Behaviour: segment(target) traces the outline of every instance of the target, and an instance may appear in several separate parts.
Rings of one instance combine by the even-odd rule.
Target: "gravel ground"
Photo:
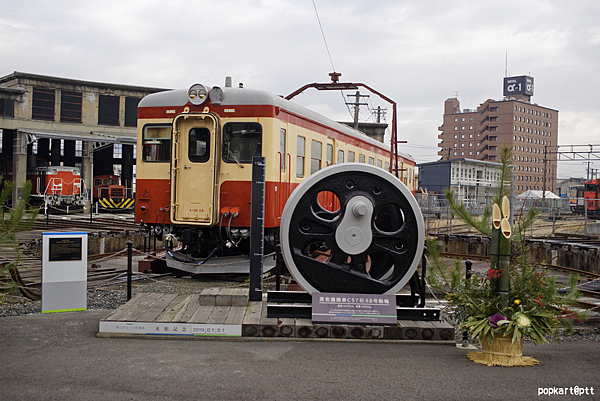
[[[150,279],[143,282],[134,282],[132,285],[132,297],[139,293],[166,293],[189,294],[199,293],[203,288],[224,287],[243,287],[248,288],[247,284],[233,281],[217,280],[207,278],[197,279],[168,277],[156,280]],[[116,309],[125,303],[127,293],[125,284],[118,284],[107,287],[102,287],[94,289],[88,289],[87,310],[109,310]],[[13,316],[35,314],[41,314],[41,301],[33,301],[25,298],[19,295],[5,294],[3,299],[0,293],[0,318],[6,316]]]
[[[134,282],[132,289],[132,295],[139,293],[166,293],[189,294],[199,293],[203,288],[224,287],[232,287],[247,288],[248,284],[234,281],[218,280],[203,278],[199,279],[167,277],[157,280],[146,280],[142,282]],[[88,290],[87,310],[115,310],[126,302],[126,284],[119,284],[108,287],[104,287]],[[41,302],[29,300],[19,295],[5,295],[0,300],[0,317],[37,314],[41,314]],[[560,337],[560,341],[600,341],[600,327],[575,326],[571,334],[564,333]],[[457,323],[453,321],[444,301],[428,300],[427,307],[442,307],[442,319],[451,323],[455,326],[457,343],[462,343],[462,333],[459,329]],[[274,284],[265,284],[267,288],[274,287]],[[477,340],[471,340],[472,343],[477,344]]]

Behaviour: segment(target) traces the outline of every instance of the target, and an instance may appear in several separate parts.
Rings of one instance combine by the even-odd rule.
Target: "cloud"
[[[507,53],[510,75],[532,74],[537,87],[532,101],[559,111],[559,142],[596,142],[598,137],[597,89],[600,85],[600,32],[597,21],[600,10],[600,2],[590,0],[563,2],[544,0],[491,2],[460,0],[452,1],[384,0],[373,2],[354,0],[315,0],[321,25],[318,21],[312,1],[272,0],[230,0],[193,2],[148,0],[143,2],[103,1],[52,1],[32,0],[25,2],[4,2],[0,22],[0,75],[8,74],[15,70],[85,80],[168,88],[183,88],[197,82],[222,85],[225,76],[232,76],[235,82],[285,95],[307,83],[328,81],[333,67],[343,73],[342,80],[365,83],[398,103],[399,135],[406,135],[418,161],[430,161],[436,157],[437,127],[441,124],[444,100],[458,94],[462,108],[475,108],[488,98],[501,99]],[[343,95],[310,90],[294,100],[337,119],[350,119]],[[388,122],[391,118],[391,106],[371,95],[371,104],[389,108]],[[329,55],[320,29],[325,33]]]

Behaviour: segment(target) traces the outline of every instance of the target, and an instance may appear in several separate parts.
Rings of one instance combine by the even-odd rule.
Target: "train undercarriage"
[[[216,274],[239,273],[248,274],[249,269],[248,265],[250,248],[250,228],[230,227],[221,225],[209,228],[203,227],[178,227],[170,225],[164,225],[142,224],[142,230],[146,235],[155,237],[160,240],[164,240],[165,246],[167,266],[173,269],[179,270],[194,274]],[[276,264],[274,255],[279,238],[279,228],[264,228],[264,252],[265,256],[264,271],[270,270]]]

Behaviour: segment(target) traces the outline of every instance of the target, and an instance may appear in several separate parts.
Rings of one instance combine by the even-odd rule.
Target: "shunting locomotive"
[[[573,186],[569,188],[569,205],[572,212],[578,214],[586,214],[591,217],[600,217],[600,179],[594,178],[596,179],[586,180],[585,184]]]
[[[309,175],[331,164],[350,162],[366,163],[388,170],[390,158],[389,146],[345,125],[333,121],[299,105],[262,90],[194,84],[188,89],[159,92],[145,97],[138,105],[138,139],[135,218],[147,232],[167,238],[167,265],[193,273],[201,273],[203,263],[215,256],[248,255],[249,247],[252,156],[265,156],[265,182],[264,252],[272,252],[279,240],[279,230],[282,212],[291,193]],[[399,159],[405,169],[406,184],[414,194],[414,159],[408,154],[399,154]],[[332,199],[323,199],[324,207],[334,207]]]
[[[81,173],[80,169],[76,167],[60,166],[48,166],[46,167],[38,167],[34,170],[28,171],[28,178],[32,183],[32,190],[31,194],[32,202],[38,204],[42,203],[56,208],[77,207],[83,207],[86,201],[84,181],[81,177]]]

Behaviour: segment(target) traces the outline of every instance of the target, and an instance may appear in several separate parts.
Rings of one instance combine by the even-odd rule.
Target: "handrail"
[[[279,171],[278,190],[278,194],[276,200],[276,215],[277,217],[281,217],[280,209],[281,197],[282,182],[281,180],[282,160],[282,154],[279,150],[278,152],[279,158]]]

